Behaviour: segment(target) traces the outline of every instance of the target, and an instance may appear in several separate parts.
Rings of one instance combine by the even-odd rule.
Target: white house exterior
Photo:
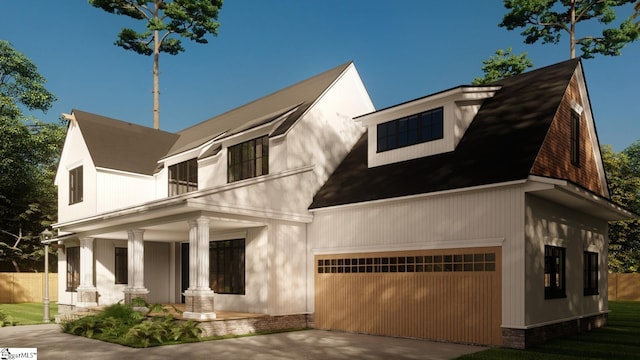
[[[427,338],[448,341],[525,347],[567,330],[603,325],[607,312],[607,221],[633,216],[610,201],[596,133],[580,61],[572,60],[485,86],[463,86],[376,111],[352,63],[348,63],[174,134],[167,133],[76,110],[69,115],[70,124],[56,179],[59,191],[59,288],[59,307],[67,310],[144,297],[148,302],[185,303],[185,317],[203,321],[215,320],[217,310],[312,318],[316,327],[384,335]]]

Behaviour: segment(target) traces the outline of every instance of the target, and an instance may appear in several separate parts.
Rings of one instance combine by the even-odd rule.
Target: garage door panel
[[[501,341],[500,316],[500,248],[477,248],[428,251],[317,256],[315,282],[315,323],[317,328],[392,336],[411,337],[450,341],[499,345]],[[459,264],[452,261],[447,268],[452,271],[430,271],[417,272],[417,259],[423,267],[426,263],[420,256],[448,256],[457,254],[468,255],[483,254],[494,254],[490,262],[477,260],[466,265],[477,265],[476,270],[486,267],[490,271],[453,271],[453,264],[459,270],[464,270],[464,260]],[[381,272],[384,258],[394,258],[405,261],[403,271],[399,273],[400,265],[396,264],[395,272]],[[371,269],[367,268],[367,259],[372,259]],[[363,258],[365,262],[363,269],[359,263]],[[355,258],[357,265],[351,265]],[[350,259],[347,266],[346,258]]]

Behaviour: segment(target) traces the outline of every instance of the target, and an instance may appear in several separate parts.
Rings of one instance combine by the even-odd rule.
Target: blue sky
[[[227,0],[221,12],[219,36],[202,45],[184,41],[186,52],[173,56],[164,53],[160,58],[161,130],[175,132],[353,59],[375,105],[378,109],[470,82],[481,73],[482,62],[499,49],[512,47],[515,53],[527,52],[537,68],[569,59],[568,39],[564,35],[559,45],[525,44],[518,31],[508,31],[497,26],[506,12],[500,0],[396,1],[364,0],[275,0]],[[61,113],[77,109],[152,127],[152,58],[126,51],[112,44],[123,25],[138,29],[141,23],[94,8],[85,1],[20,0],[1,2],[0,36],[33,60],[47,80],[47,86],[59,99],[47,114],[35,112],[34,116],[47,121],[56,121]],[[583,62],[600,143],[613,145],[618,152],[640,138],[640,112],[638,108],[640,89],[640,40],[626,47],[620,57],[597,57]],[[631,14],[628,8],[618,11],[620,17]],[[583,25],[582,35],[592,28]]]

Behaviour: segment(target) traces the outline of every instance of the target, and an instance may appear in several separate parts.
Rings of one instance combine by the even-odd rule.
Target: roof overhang
[[[638,215],[605,198],[568,181],[564,180],[535,176],[531,175],[528,179],[526,192],[539,197],[562,205],[601,219],[609,221],[637,219]]]

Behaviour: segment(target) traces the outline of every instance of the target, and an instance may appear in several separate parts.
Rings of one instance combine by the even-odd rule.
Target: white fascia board
[[[250,207],[243,207],[231,204],[219,203],[213,203],[208,201],[204,201],[200,199],[187,199],[187,205],[191,208],[203,211],[212,212],[216,212],[228,214],[241,215],[262,218],[288,221],[295,222],[310,223],[314,217],[309,214],[303,214],[279,211],[274,209],[270,209]]]
[[[406,102],[370,113],[354,118],[355,121],[359,121],[364,125],[370,125],[382,121],[392,120],[397,117],[392,114],[399,113],[405,114],[408,111],[413,113],[413,108],[422,108],[427,109],[432,102],[439,102],[447,98],[451,97],[453,102],[475,100],[473,101],[483,100],[492,97],[496,91],[500,90],[502,86],[480,86],[476,87],[462,86]]]
[[[502,246],[506,238],[500,237],[498,238],[485,238],[479,239],[457,240],[431,242],[427,243],[423,242],[419,243],[393,244],[363,246],[324,248],[317,248],[311,249],[311,254],[316,255],[343,254],[382,252],[405,251],[428,250],[453,249]]]
[[[400,202],[425,198],[441,196],[467,192],[478,191],[515,186],[525,184],[527,180],[526,179],[492,184],[475,186],[463,188],[439,191],[413,195],[412,195],[368,201],[326,207],[313,209],[308,210],[313,213],[319,213],[327,211],[332,211],[360,207],[374,206],[387,203]]]
[[[543,189],[536,189],[530,188],[526,190],[529,192],[533,192],[543,190],[550,190],[555,189],[571,195],[582,200],[591,205],[623,218],[637,219],[638,215],[631,212],[614,203],[610,200],[565,180],[549,178],[532,175],[529,177],[529,181],[541,184],[545,184],[553,186]]]

